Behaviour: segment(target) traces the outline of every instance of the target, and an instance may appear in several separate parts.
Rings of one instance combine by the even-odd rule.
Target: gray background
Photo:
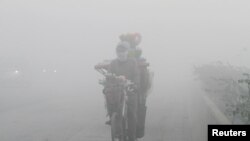
[[[236,66],[249,67],[250,23],[250,2],[245,0],[134,0],[88,0],[0,0],[0,74],[0,85],[0,141],[28,141],[51,140],[55,141],[78,140],[109,140],[109,127],[104,125],[105,119],[104,99],[101,92],[102,88],[98,83],[98,79],[103,77],[93,69],[94,65],[103,60],[115,58],[114,48],[119,41],[118,37],[121,33],[138,32],[142,34],[142,42],[140,46],[143,50],[143,56],[151,63],[151,69],[155,72],[154,87],[148,101],[147,132],[145,140],[165,140],[169,139],[173,141],[189,140],[196,141],[206,140],[206,124],[217,122],[206,111],[207,107],[198,96],[201,92],[198,85],[194,80],[193,71],[193,66],[218,61]]]

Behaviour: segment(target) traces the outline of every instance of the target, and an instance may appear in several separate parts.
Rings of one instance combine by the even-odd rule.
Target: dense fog
[[[150,64],[150,68],[155,74],[152,92],[148,99],[147,135],[145,140],[160,139],[157,133],[148,133],[156,128],[155,132],[163,130],[158,122],[167,116],[161,112],[171,113],[171,108],[179,104],[178,96],[176,102],[174,96],[196,91],[198,87],[194,81],[193,67],[217,61],[234,66],[249,67],[250,45],[250,2],[246,0],[237,1],[233,0],[209,0],[205,1],[195,0],[128,0],[124,1],[116,0],[70,0],[0,0],[0,125],[0,141],[35,141],[90,140],[108,140],[110,135],[108,126],[104,125],[106,112],[104,105],[104,98],[102,92],[102,86],[97,83],[102,76],[94,70],[94,65],[106,59],[112,59],[116,57],[115,50],[120,34],[131,32],[139,32],[142,36],[142,41],[139,46],[143,51],[143,55]],[[164,122],[169,122],[167,117]]]

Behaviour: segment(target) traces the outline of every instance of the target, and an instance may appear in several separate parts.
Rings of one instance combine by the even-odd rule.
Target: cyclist
[[[128,51],[130,47],[130,45],[129,43],[125,41],[122,41],[117,45],[116,50],[117,58],[112,61],[109,67],[109,72],[114,74],[118,76],[123,76],[127,79],[131,81],[138,87],[139,87],[139,72],[136,59],[128,58]],[[129,141],[136,141],[136,135],[137,115],[138,95],[137,93],[133,93],[133,94],[128,93],[128,114],[127,112],[128,118],[128,135]]]

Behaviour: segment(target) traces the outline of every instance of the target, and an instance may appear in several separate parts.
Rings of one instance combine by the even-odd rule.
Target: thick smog
[[[207,126],[213,124],[250,124],[249,100],[250,86],[250,39],[249,15],[250,3],[246,0],[237,1],[229,0],[211,0],[207,1],[191,0],[162,1],[158,0],[129,0],[125,1],[109,0],[104,1],[92,0],[60,0],[21,0],[0,0],[0,7],[0,141],[116,141],[206,141],[208,132]]]

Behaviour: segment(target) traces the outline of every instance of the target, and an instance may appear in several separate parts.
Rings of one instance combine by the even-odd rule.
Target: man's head
[[[128,56],[128,51],[130,47],[130,44],[129,43],[125,41],[121,41],[117,46],[116,48],[116,52],[117,56],[120,61],[126,61]]]

